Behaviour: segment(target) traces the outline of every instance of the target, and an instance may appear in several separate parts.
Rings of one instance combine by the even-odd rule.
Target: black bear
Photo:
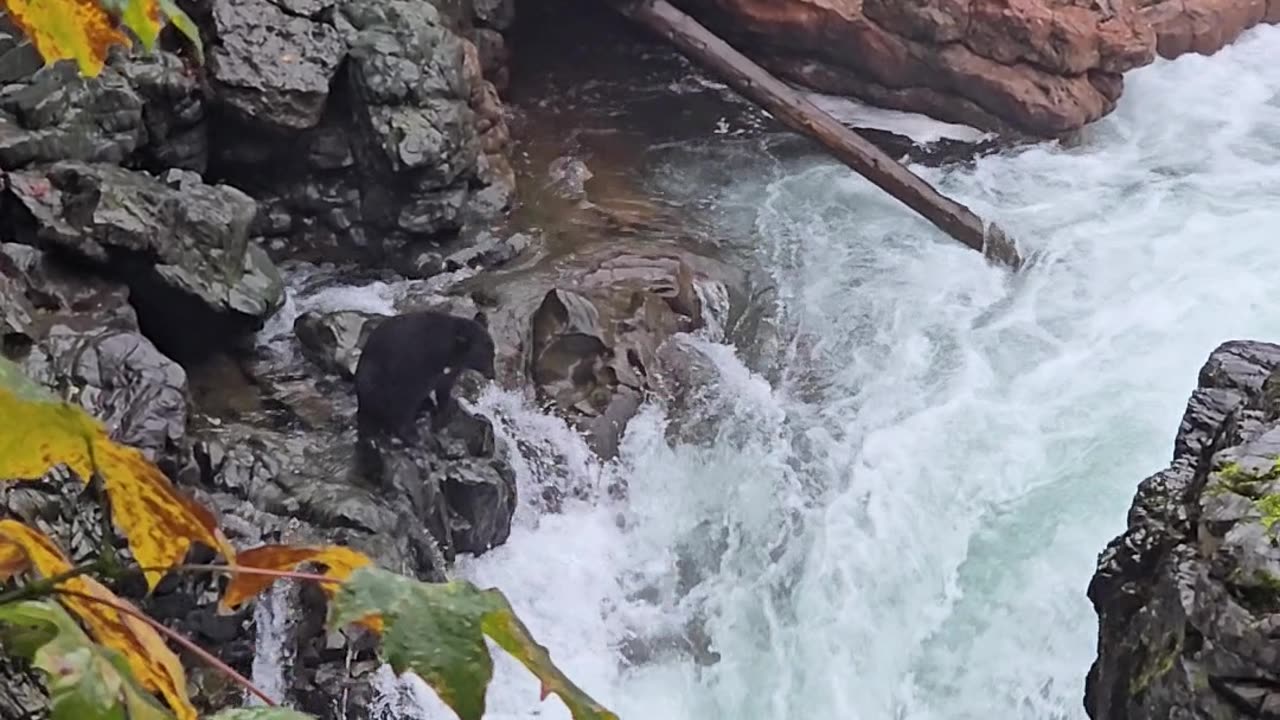
[[[358,405],[357,420],[359,437],[397,436],[408,442],[417,442],[416,420],[423,408],[431,410],[434,420],[440,420],[451,404],[450,394],[459,372],[465,369],[477,370],[490,380],[494,378],[495,347],[482,312],[472,319],[434,311],[424,311],[395,316],[381,322],[368,336],[358,363],[355,378]]]

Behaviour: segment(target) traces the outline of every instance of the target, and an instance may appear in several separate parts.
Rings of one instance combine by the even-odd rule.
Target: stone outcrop
[[[731,315],[740,313],[749,293],[747,274],[715,259],[673,244],[650,241],[640,244],[605,244],[577,249],[572,256],[556,258],[532,267],[484,275],[471,285],[489,304],[489,323],[499,350],[498,372],[508,385],[531,385],[537,395],[583,429],[597,453],[610,458],[616,451],[618,438],[646,394],[659,388],[656,380],[664,365],[660,348],[676,334],[724,326]]]
[[[1212,53],[1260,21],[1280,21],[1280,4],[1270,0],[974,0],[686,0],[680,4],[783,77],[822,92],[859,97],[875,105],[924,113],[945,120],[996,130],[1050,137],[1076,129],[1110,112],[1123,90],[1123,72],[1150,63],[1157,54],[1170,58],[1189,51]]]
[[[0,329],[5,355],[19,362],[28,377],[83,406],[106,424],[115,439],[143,449],[186,492],[214,511],[230,540],[241,549],[268,542],[345,544],[370,554],[380,565],[423,578],[442,578],[446,562],[459,552],[482,553],[507,539],[517,497],[507,449],[485,419],[458,407],[439,431],[422,430],[434,442],[422,448],[379,447],[372,470],[357,464],[353,394],[348,385],[325,391],[335,380],[303,357],[296,337],[279,338],[275,349],[241,360],[235,370],[218,379],[219,403],[194,401],[209,369],[189,372],[165,355],[143,334],[122,282],[90,276],[55,253],[16,243],[0,243]],[[364,717],[369,708],[371,671],[379,665],[369,647],[335,642],[315,622],[291,624],[281,641],[295,661],[284,690],[289,700],[324,717]],[[127,582],[119,589],[247,674],[255,654],[256,616],[251,608],[223,618],[214,611],[217,594],[209,580],[173,577],[162,583],[151,598],[142,599],[142,586]],[[91,555],[102,541],[98,507],[79,481],[55,471],[36,483],[0,484],[0,513],[39,525],[78,560]],[[0,693],[0,717],[21,717],[44,700],[30,677],[0,660],[7,687]],[[191,669],[199,700],[208,705],[240,705],[239,695],[218,699],[216,677],[198,666]],[[336,369],[347,345],[317,342],[309,354]],[[455,393],[472,401],[483,387],[479,377],[461,377]],[[311,324],[338,329],[325,337],[347,337],[341,328],[354,327],[352,345],[359,346],[360,324],[319,321]],[[286,600],[295,607],[321,601],[295,589]],[[323,608],[313,607],[299,616],[323,619]],[[346,710],[334,711],[345,697]]]
[[[1164,720],[1168,718],[1263,718],[1280,716],[1280,649],[1274,637],[1280,618],[1280,376],[1280,345],[1231,341],[1216,349],[1203,367],[1179,429],[1170,466],[1141,482],[1129,514],[1128,529],[1101,553],[1088,593],[1099,616],[1098,656],[1087,678],[1085,707],[1093,720]]]
[[[210,171],[249,192],[265,204],[256,231],[276,241],[268,245],[279,255],[353,259],[395,266],[405,272],[420,272],[425,266],[414,260],[441,239],[454,236],[470,221],[492,218],[511,205],[515,180],[506,156],[510,138],[494,84],[484,76],[485,61],[494,75],[504,76],[502,41],[483,33],[486,57],[464,36],[475,27],[471,12],[410,0],[297,0],[204,0],[198,16],[214,41],[208,68],[212,109],[219,121],[211,126]]]
[[[1273,0],[1139,0],[1141,18],[1153,27],[1157,41],[1157,51],[1161,57],[1173,58],[1186,53],[1212,54],[1229,44],[1247,30],[1260,23],[1280,23],[1280,3]]]
[[[517,496],[507,449],[485,419],[458,407],[426,448],[377,447],[372,468],[357,464],[353,395],[347,377],[356,364],[367,318],[302,317],[293,333],[254,346],[254,333],[285,306],[285,290],[275,263],[300,257],[390,265],[424,276],[505,261],[529,241],[466,231],[507,208],[514,182],[507,158],[509,135],[494,81],[505,84],[507,53],[501,33],[513,20],[511,0],[427,3],[407,0],[194,0],[185,4],[205,36],[209,63],[199,68],[172,46],[144,56],[115,52],[98,78],[80,78],[69,63],[43,67],[0,16],[0,352],[19,363],[27,375],[102,419],[116,440],[141,448],[184,491],[213,511],[233,544],[243,548],[265,543],[340,543],[364,551],[385,567],[426,579],[442,579],[446,563],[459,552],[482,553],[507,539]],[[322,597],[292,586],[281,597],[296,610],[279,640],[292,665],[279,692],[289,704],[325,717],[363,718],[373,709],[371,679],[379,663],[369,644],[324,633]],[[116,588],[247,675],[251,673],[264,606],[219,617],[211,578],[169,577],[149,596],[128,577]],[[0,483],[0,514],[36,524],[79,560],[107,541],[93,496],[75,479],[57,471],[36,482]],[[45,700],[38,679],[0,655],[0,717],[40,717]],[[202,710],[242,705],[241,693],[197,664],[188,668],[192,692]],[[482,384],[464,376],[455,392],[474,399]]]
[[[105,273],[121,276],[130,286],[144,326],[172,354],[184,356],[200,350],[186,347],[207,335],[224,336],[255,328],[281,307],[284,286],[273,264],[248,234],[258,206],[251,198],[233,187],[206,185],[193,171],[171,170],[162,179],[113,165],[66,161],[7,174],[7,192],[0,200],[0,213],[9,220],[12,237],[28,244],[46,247],[92,264]]]

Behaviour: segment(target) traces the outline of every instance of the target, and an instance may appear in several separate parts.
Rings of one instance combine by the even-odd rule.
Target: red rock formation
[[[1111,112],[1123,88],[1123,72],[1150,63],[1157,53],[1168,58],[1189,51],[1212,53],[1260,21],[1280,21],[1280,0],[684,0],[685,8],[777,73],[819,91],[859,97],[881,106],[927,113],[937,118],[993,129],[1051,136],[1078,128]]]
[[[1154,28],[1157,39],[1157,51],[1162,57],[1173,58],[1188,52],[1211,54],[1231,43],[1246,30],[1261,22],[1280,23],[1280,0],[1158,0],[1154,2],[1146,1],[1140,15]]]

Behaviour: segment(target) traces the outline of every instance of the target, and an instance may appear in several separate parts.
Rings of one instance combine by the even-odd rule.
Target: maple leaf
[[[113,523],[124,533],[135,558],[142,567],[149,588],[153,589],[168,569],[182,562],[194,540],[219,551],[232,564],[236,554],[208,511],[177,491],[168,478],[137,449],[113,442],[103,425],[79,407],[61,401],[23,377],[12,363],[0,357],[0,446],[0,479],[32,480],[40,478],[57,465],[64,464],[87,484],[96,472],[102,479],[110,504]]]
[[[482,590],[467,582],[424,583],[374,567],[358,568],[338,591],[330,605],[328,625],[337,629],[351,622],[376,617],[382,621],[381,654],[397,673],[410,670],[422,677],[462,720],[481,720],[485,710],[485,695],[493,673],[492,659],[484,638],[488,637],[526,666],[541,682],[543,699],[551,692],[559,696],[576,720],[618,720],[617,716],[586,694],[554,665],[546,648],[538,644],[517,616],[504,595],[495,589]]]
[[[144,688],[162,695],[180,720],[195,720],[197,715],[187,696],[185,673],[179,660],[155,630],[138,618],[113,608],[112,604],[134,609],[131,604],[117,596],[93,578],[83,575],[62,579],[56,587],[65,593],[58,596],[59,601],[84,622],[90,634],[102,645],[117,650],[124,656],[133,675]],[[16,548],[24,554],[30,566],[42,577],[51,578],[66,574],[73,568],[60,549],[44,534],[17,521],[0,519],[0,546],[6,556]]]
[[[110,47],[114,45],[132,46],[130,38],[118,29],[115,21],[105,9],[94,0],[2,0],[14,22],[32,41],[40,55],[48,62],[73,58],[84,75],[95,76],[101,72]]]
[[[268,570],[289,571],[304,563],[320,564],[327,568],[324,575],[337,581],[346,580],[356,568],[372,564],[371,559],[362,553],[346,547],[336,546],[308,547],[303,546],[265,545],[237,552],[235,566]],[[219,612],[230,612],[268,587],[279,578],[273,576],[233,572],[232,577],[219,603]],[[319,583],[322,590],[331,597],[339,587],[336,583]]]

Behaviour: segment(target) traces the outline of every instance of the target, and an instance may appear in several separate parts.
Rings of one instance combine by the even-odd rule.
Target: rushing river
[[[730,238],[747,234],[776,285],[780,316],[800,341],[785,349],[778,383],[751,372],[729,346],[694,337],[720,368],[701,411],[715,420],[713,443],[687,447],[666,441],[663,408],[651,405],[632,423],[619,462],[601,467],[565,427],[495,390],[483,407],[522,449],[518,476],[525,499],[546,483],[588,490],[595,497],[542,517],[524,504],[508,545],[460,565],[460,574],[502,588],[568,674],[627,720],[921,720],[1082,718],[1083,680],[1095,651],[1096,621],[1085,594],[1097,553],[1121,530],[1136,483],[1167,462],[1180,416],[1200,364],[1219,342],[1234,338],[1280,339],[1280,72],[1280,29],[1262,28],[1213,58],[1189,57],[1133,72],[1119,110],[1070,147],[1046,144],[924,174],[981,215],[998,220],[1037,261],[1016,278],[985,264],[845,169],[818,155],[778,160],[761,154],[762,144],[715,137],[667,151],[653,191],[697,194]],[[502,660],[489,698],[493,718],[569,718],[557,699],[538,702],[538,684],[513,662]],[[610,500],[604,487],[619,479],[630,489],[625,500]],[[707,638],[707,648],[670,641],[690,630]],[[418,710],[427,717],[450,717],[433,697]]]

